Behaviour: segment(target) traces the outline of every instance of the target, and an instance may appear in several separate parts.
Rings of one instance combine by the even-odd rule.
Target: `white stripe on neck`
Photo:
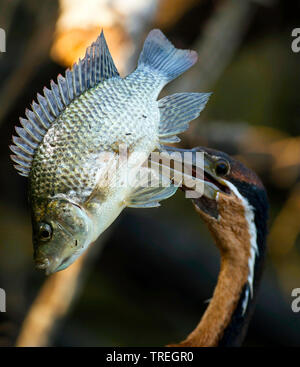
[[[258,253],[257,240],[257,232],[255,224],[254,208],[249,204],[248,200],[243,197],[236,188],[233,184],[228,181],[224,180],[226,184],[235,195],[240,199],[243,204],[245,211],[245,217],[248,224],[248,227],[250,239],[250,255],[248,261],[248,269],[249,269],[247,281],[249,286],[245,292],[245,297],[242,306],[243,310],[243,314],[245,313],[249,300],[249,290],[252,299],[253,293],[254,270],[255,264],[255,258]]]

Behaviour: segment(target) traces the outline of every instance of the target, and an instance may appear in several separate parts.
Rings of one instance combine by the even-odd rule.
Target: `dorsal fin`
[[[73,65],[72,70],[67,69],[65,73],[65,77],[58,75],[57,80],[57,84],[51,80],[50,85],[50,89],[44,88],[43,95],[37,94],[37,102],[33,101],[31,108],[32,110],[26,109],[25,114],[28,119],[20,118],[21,127],[16,127],[17,136],[13,136],[14,145],[11,145],[10,148],[14,154],[10,157],[17,165],[14,166],[22,176],[28,176],[35,151],[51,125],[60,115],[65,108],[78,96],[105,80],[115,77],[119,77],[119,74],[111,56],[105,39],[103,30],[97,40],[88,47],[84,58]]]

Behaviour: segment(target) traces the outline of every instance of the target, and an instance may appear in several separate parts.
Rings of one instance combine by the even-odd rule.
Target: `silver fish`
[[[158,95],[164,86],[191,67],[198,59],[195,51],[176,49],[159,30],[152,30],[145,41],[136,70],[125,78],[120,77],[108,49],[103,32],[87,50],[84,58],[73,65],[72,70],[67,69],[64,77],[59,74],[56,84],[51,80],[50,89],[44,88],[43,95],[37,94],[37,102],[33,102],[30,110],[25,111],[26,119],[20,118],[21,127],[16,127],[17,136],[13,136],[13,143],[10,147],[14,154],[10,157],[16,163],[15,167],[20,174],[29,178],[29,197],[31,205],[33,232],[34,256],[36,267],[44,270],[49,274],[66,268],[78,258],[116,218],[125,207],[149,207],[158,206],[160,201],[173,195],[177,189],[174,185],[164,186],[160,185],[156,186],[122,184],[126,175],[134,177],[151,152],[161,148],[161,144],[181,141],[176,135],[186,130],[189,122],[199,116],[211,93],[179,93],[157,100]],[[126,164],[120,163],[120,146],[124,146],[127,154]],[[147,181],[147,167],[145,176]]]

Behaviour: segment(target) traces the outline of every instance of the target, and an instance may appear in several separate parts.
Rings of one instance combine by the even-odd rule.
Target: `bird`
[[[182,158],[186,152],[192,153],[192,175],[195,176],[196,161],[195,156],[197,152],[203,154],[203,178],[204,188],[202,196],[190,199],[195,209],[208,228],[220,253],[221,265],[216,286],[208,306],[196,328],[180,343],[169,344],[170,347],[205,347],[240,346],[244,340],[255,306],[258,288],[261,280],[266,250],[268,211],[269,205],[266,191],[259,177],[242,163],[223,152],[204,147],[197,147],[190,150],[169,147],[164,147],[169,153],[179,152]],[[183,181],[182,190],[187,191]]]

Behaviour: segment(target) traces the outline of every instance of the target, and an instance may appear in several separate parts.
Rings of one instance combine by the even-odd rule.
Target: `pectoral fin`
[[[128,207],[141,208],[145,208],[156,207],[160,206],[159,202],[168,198],[175,194],[178,187],[174,186],[172,182],[168,179],[163,177],[155,171],[148,168],[144,168],[141,172],[141,178],[137,182],[134,189],[127,200],[126,204]]]
[[[157,207],[160,206],[159,202],[168,198],[175,194],[178,188],[172,185],[168,187],[151,188],[138,188],[132,195],[127,205],[128,207],[141,208]]]

